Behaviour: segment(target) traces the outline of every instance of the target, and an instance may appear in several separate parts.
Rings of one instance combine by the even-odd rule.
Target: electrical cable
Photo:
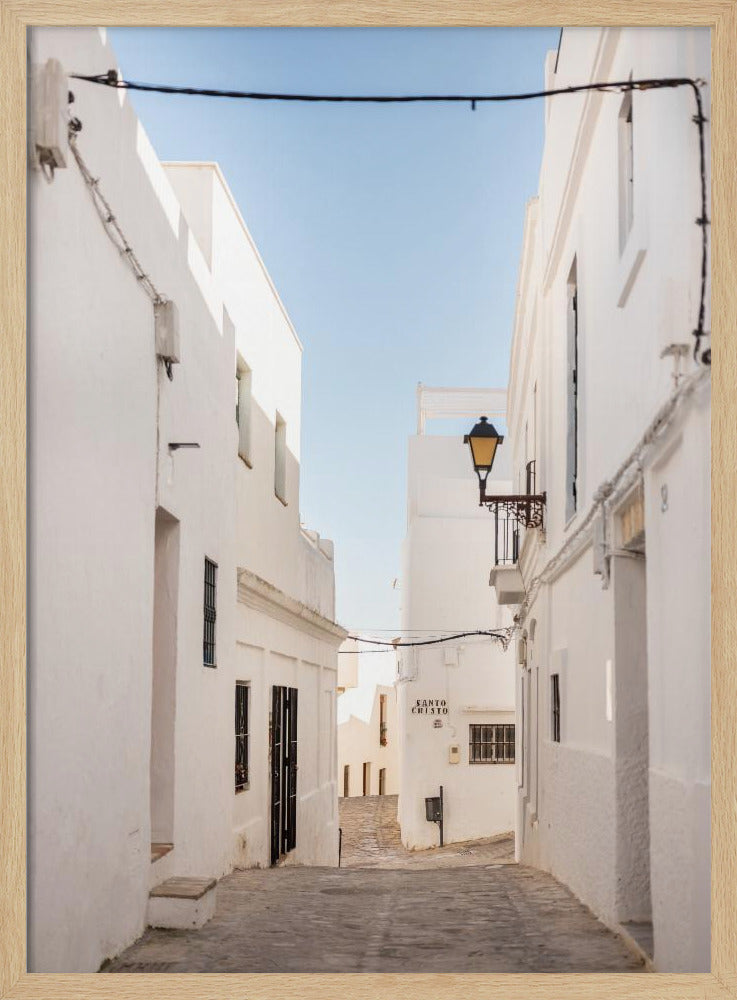
[[[107,234],[122,256],[127,262],[138,280],[155,305],[166,301],[150,277],[144,270],[123,232],[109,203],[99,188],[99,179],[92,175],[77,146],[77,136],[79,129],[70,124],[69,133],[69,147],[76,161],[84,181],[91,193],[93,202]]]
[[[683,381],[657,412],[637,444],[619,466],[611,478],[603,482],[594,493],[592,504],[580,523],[557,552],[525,586],[526,595],[515,617],[516,629],[520,630],[537,596],[540,587],[552,577],[575,551],[583,536],[587,532],[598,512],[611,505],[617,494],[622,495],[623,487],[628,488],[631,483],[631,476],[640,470],[643,457],[652,444],[656,442],[672,423],[680,406],[704,382],[710,377],[710,368],[702,368]]]
[[[144,269],[123,231],[109,203],[100,190],[99,179],[93,176],[79,150],[77,144],[77,138],[82,126],[78,118],[70,118],[68,129],[69,147],[80,171],[82,177],[91,195],[93,203],[107,235],[129,266],[135,276],[155,306],[165,303],[167,299],[159,292],[150,276]],[[172,361],[168,358],[162,358],[169,381],[173,379]]]
[[[265,100],[316,103],[468,103],[473,109],[477,103],[518,101],[595,90],[603,91],[614,90],[621,92],[640,89],[674,88],[684,86],[697,86],[702,82],[686,77],[668,77],[584,84],[538,91],[507,94],[470,95],[328,95],[229,90],[212,88],[201,88],[127,81],[119,77],[117,70],[111,70],[106,73],[89,75],[81,74],[71,74],[72,78],[119,89],[192,96],[201,96],[251,100]]]
[[[495,103],[523,101],[584,92],[621,93],[638,90],[672,89],[686,86],[691,88],[696,106],[696,114],[691,118],[698,128],[701,190],[701,212],[695,223],[701,227],[700,297],[697,324],[692,334],[694,340],[693,357],[696,362],[707,366],[711,364],[711,348],[701,351],[701,343],[708,333],[704,330],[708,251],[708,236],[706,159],[703,106],[700,90],[706,81],[687,77],[666,77],[608,82],[599,82],[520,93],[475,95],[328,95],[229,90],[146,83],[122,79],[114,68],[106,73],[96,74],[71,74],[71,78],[116,89],[177,95],[198,96],[263,101],[279,101],[313,103],[360,103],[369,104],[444,103],[468,103],[473,111],[478,103]]]
[[[381,652],[390,652],[395,649],[411,647],[435,645],[458,639],[476,636],[484,636],[501,642],[505,650],[515,629],[514,625],[508,628],[500,630],[476,630],[456,633],[439,638],[405,642],[393,642],[386,640],[371,639],[349,634],[348,639],[371,645],[377,645],[389,647]],[[355,650],[341,650],[340,653],[355,653]]]

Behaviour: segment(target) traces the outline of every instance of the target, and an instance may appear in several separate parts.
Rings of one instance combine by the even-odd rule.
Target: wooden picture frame
[[[0,998],[62,1000],[82,997],[233,998],[275,1000],[285,997],[361,998],[442,996],[448,998],[598,996],[610,998],[737,998],[737,552],[733,498],[737,495],[737,279],[737,47],[737,0],[635,0],[538,2],[491,0],[373,0],[339,3],[321,0],[182,0],[174,5],[152,0],[0,0],[0,120],[2,132],[0,215],[0,355],[1,391],[0,537],[4,590],[0,603],[2,706],[0,739]],[[712,29],[713,247],[713,325],[712,740],[712,973],[693,975],[648,974],[564,975],[207,975],[36,975],[26,973],[26,742],[25,738],[26,508],[26,355],[25,332],[26,298],[26,34],[28,27],[47,25],[165,25],[416,26],[549,25],[706,26]]]

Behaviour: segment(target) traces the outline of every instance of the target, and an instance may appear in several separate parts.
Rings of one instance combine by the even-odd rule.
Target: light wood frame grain
[[[737,184],[737,0],[560,0],[368,0],[177,0],[0,0],[0,442],[0,537],[3,591],[0,597],[0,694],[3,706],[0,729],[0,997],[58,1000],[93,997],[220,998],[267,1000],[304,996],[354,1000],[388,997],[506,998],[599,996],[609,998],[737,998],[737,592],[737,548],[735,541],[737,482]],[[712,28],[712,138],[713,142],[712,241],[713,338],[712,629],[712,973],[700,975],[241,975],[35,975],[26,973],[26,756],[25,733],[26,349],[25,56],[27,27],[39,25],[166,25],[428,26],[537,25],[698,25]]]

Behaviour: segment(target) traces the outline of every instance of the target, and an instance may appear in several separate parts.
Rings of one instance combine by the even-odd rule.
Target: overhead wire
[[[139,283],[151,300],[154,306],[164,304],[168,299],[159,291],[150,275],[145,271],[123,230],[109,202],[100,189],[99,178],[94,177],[77,146],[77,138],[82,126],[78,118],[71,117],[68,124],[68,133],[69,147],[76,162],[83,180],[89,191],[95,208],[107,235],[122,257],[127,263]],[[164,365],[169,381],[173,378],[171,360],[164,358]]]
[[[708,249],[708,235],[706,157],[704,125],[709,120],[704,116],[701,89],[706,81],[687,77],[669,77],[593,83],[511,94],[443,95],[327,95],[228,90],[143,83],[121,79],[115,69],[103,74],[71,74],[71,78],[116,89],[173,94],[239,99],[320,103],[370,103],[374,104],[419,103],[468,103],[474,111],[477,104],[521,101],[594,91],[605,93],[689,87],[695,99],[696,113],[692,118],[698,129],[701,194],[700,216],[695,220],[701,229],[700,297],[697,324],[694,330],[694,359],[707,366],[711,363],[711,348],[699,353],[704,336]],[[696,381],[692,380],[667,402],[651,424],[641,442],[612,478],[597,491],[592,507],[574,534],[531,582],[526,598],[517,617],[517,625],[501,630],[475,630],[410,641],[393,641],[350,635],[349,639],[365,644],[386,647],[378,650],[364,650],[361,654],[387,652],[401,648],[436,645],[460,639],[481,636],[501,642],[505,649],[521,625],[539,587],[566,555],[570,547],[587,528],[616,485],[668,422],[681,399],[692,391]],[[165,301],[142,267],[124,235],[110,207],[76,147],[76,136],[81,126],[76,118],[70,125],[70,147],[107,232],[155,303]],[[375,630],[368,631],[412,632],[421,630]]]
[[[389,640],[372,639],[356,635],[348,635],[347,639],[370,645],[375,645],[388,647],[380,652],[390,652],[396,649],[412,647],[436,645],[455,640],[464,638],[480,636],[499,641],[506,648],[515,629],[514,625],[500,630],[476,630],[460,632],[437,638],[430,639],[393,642]],[[341,650],[340,653],[351,653],[355,650]]]
[[[247,91],[147,83],[125,80],[118,75],[117,70],[111,70],[106,73],[96,74],[71,74],[72,78],[119,89],[170,94],[252,100],[316,103],[466,103],[472,106],[479,103],[520,101],[564,94],[570,94],[593,90],[605,91],[612,90],[623,92],[627,90],[644,89],[674,88],[687,85],[699,85],[700,81],[685,77],[671,77],[592,83],[535,91],[504,94],[480,94],[458,95],[443,94],[393,95],[362,95],[306,94],[262,91]]]
[[[592,503],[584,517],[558,550],[525,586],[525,597],[518,609],[515,619],[517,630],[521,631],[522,627],[542,585],[556,575],[582,542],[599,512],[605,510],[622,491],[630,486],[632,479],[641,473],[642,463],[649,449],[660,440],[667,429],[671,426],[684,402],[703,384],[707,383],[710,373],[708,368],[702,368],[695,372],[681,383],[655,415],[638,442],[609,479],[603,482],[593,494]]]
[[[306,94],[222,89],[148,83],[122,79],[115,68],[104,73],[94,74],[72,73],[71,78],[115,89],[167,94],[248,100],[317,103],[400,104],[415,103],[465,103],[475,111],[477,104],[522,101],[588,92],[617,93],[689,87],[694,97],[697,112],[692,118],[698,129],[700,171],[700,213],[694,222],[701,227],[700,293],[697,323],[692,333],[694,361],[707,366],[711,364],[711,348],[701,350],[702,342],[707,335],[705,325],[708,249],[708,237],[706,157],[704,126],[708,120],[703,113],[703,104],[700,90],[705,84],[705,80],[688,77],[663,77],[596,82],[534,91],[502,94],[468,94],[364,95]]]

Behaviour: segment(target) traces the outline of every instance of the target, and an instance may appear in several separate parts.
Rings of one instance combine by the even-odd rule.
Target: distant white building
[[[700,296],[701,247],[699,150],[693,93],[687,88],[548,98],[539,194],[527,208],[509,383],[509,439],[499,451],[513,456],[512,477],[522,486],[529,463],[536,471],[536,492],[546,494],[544,530],[526,530],[516,565],[493,570],[498,599],[518,615],[526,642],[518,680],[518,727],[523,733],[518,813],[518,852],[521,860],[553,872],[610,926],[622,926],[652,955],[658,971],[696,972],[710,969],[710,381],[708,368],[693,355]],[[709,32],[705,29],[564,29],[560,51],[547,57],[547,88],[599,81],[667,77],[710,78]],[[703,89],[705,113],[709,118],[709,90]]]
[[[237,865],[338,863],[336,708],[337,650],[346,633],[335,624],[332,544],[299,527],[299,457],[302,348],[216,164],[160,164],[124,93],[64,78],[64,72],[106,73],[117,62],[102,30],[36,29],[30,34],[33,73],[57,59],[63,86],[32,94],[31,146],[59,138],[54,172],[48,151],[30,172],[29,555],[29,969],[39,972],[88,972],[132,942],[145,930],[149,889],[174,875],[219,877]],[[66,88],[74,90],[73,113],[83,125],[75,143],[109,208],[97,203],[66,141]],[[147,281],[133,274],[110,215],[160,295],[175,305],[154,304]]]
[[[426,819],[425,797],[438,797],[443,786],[443,842],[482,838],[513,830],[515,813],[515,773],[514,652],[488,637],[472,636],[426,646],[412,646],[399,650],[398,699],[400,750],[399,819],[403,843],[412,849],[438,845],[439,827]],[[504,420],[507,394],[502,390],[435,389],[418,387],[418,434],[409,440],[407,531],[403,547],[401,586],[402,642],[482,630],[503,629],[511,624],[511,614],[497,606],[489,586],[489,562],[495,546],[495,522],[486,509],[478,506],[478,488],[463,435],[452,437],[425,434],[427,419],[487,415]],[[495,491],[510,492],[510,476],[501,457],[495,469]]]
[[[338,699],[338,762],[339,796],[344,797],[367,795],[398,795],[399,770],[398,763],[399,736],[397,721],[397,695],[395,685],[373,684],[371,693],[362,699],[362,704],[346,711],[341,711],[343,696]],[[361,655],[355,643],[348,641],[341,652],[339,664],[339,689],[355,689],[358,685],[358,666]]]

